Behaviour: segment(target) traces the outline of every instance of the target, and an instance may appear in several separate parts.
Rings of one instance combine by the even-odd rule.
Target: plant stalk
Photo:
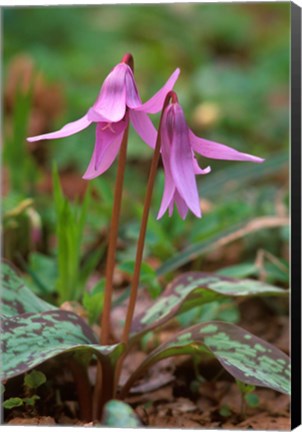
[[[114,397],[114,367],[111,363],[109,359],[107,359],[102,361],[102,391],[98,394],[99,398],[99,402],[96,408],[97,408],[96,415],[96,419],[100,421],[102,417],[104,405]]]
[[[153,190],[157,168],[160,156],[161,144],[161,138],[160,134],[163,115],[165,109],[169,102],[170,98],[174,99],[176,96],[173,92],[169,92],[166,97],[164,102],[159,125],[156,143],[149,174],[144,205],[141,225],[139,235],[137,247],[134,271],[131,285],[130,294],[127,311],[121,342],[126,344],[128,343],[130,330],[135,308],[140,277],[140,273],[143,256],[144,245],[148,220],[152,197]],[[117,387],[123,360],[127,351],[127,349],[118,362],[116,368],[115,387]]]
[[[118,233],[119,221],[121,205],[126,159],[128,136],[129,124],[124,133],[122,142],[119,154],[114,200],[111,224],[109,234],[109,238],[106,267],[106,276],[105,274],[106,281],[105,285],[103,311],[101,317],[101,324],[100,345],[108,345],[109,341],[110,327],[110,312],[112,300],[113,284],[113,277],[115,262],[115,257]]]
[[[113,290],[113,278],[117,240],[118,234],[119,220],[121,205],[124,176],[126,161],[129,124],[124,133],[119,154],[115,190],[112,217],[110,229],[106,267],[106,280],[105,285],[103,310],[100,321],[101,328],[100,339],[100,345],[109,345],[110,323],[110,314]],[[104,386],[102,368],[98,361],[97,368],[96,381],[93,400],[93,419],[98,421],[99,415],[99,410],[102,409],[101,405],[103,386]]]
[[[90,422],[92,418],[92,391],[90,383],[88,377],[86,368],[80,363],[76,360],[71,358],[69,361],[69,366],[75,382],[77,394],[79,405],[80,415],[80,419],[83,421]]]

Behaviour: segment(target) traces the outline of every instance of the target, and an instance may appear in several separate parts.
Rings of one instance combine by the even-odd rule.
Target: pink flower
[[[261,163],[264,159],[241,152],[221,144],[203,139],[196,136],[188,127],[186,123],[183,111],[178,101],[175,93],[171,91],[172,95],[172,103],[168,105],[163,114],[160,131],[161,137],[161,151],[165,175],[165,183],[163,197],[157,219],[161,218],[168,209],[169,216],[172,215],[175,203],[181,217],[184,219],[190,209],[197,217],[201,217],[201,212],[200,203],[196,180],[196,175],[203,174],[208,174],[211,170],[210,166],[204,169],[200,168],[194,155],[194,151],[207,158],[228,160],[247,161]]]
[[[32,142],[44,139],[54,139],[66,137],[74,134],[86,128],[92,123],[96,123],[96,137],[94,149],[90,162],[83,178],[90,179],[97,177],[106,171],[111,165],[115,159],[119,151],[124,133],[130,120],[136,131],[145,142],[153,149],[155,145],[157,132],[147,114],[157,113],[161,110],[166,95],[173,87],[181,70],[176,69],[165,84],[153,97],[143,104],[139,95],[131,67],[127,64],[130,56],[125,54],[123,61],[114,67],[105,80],[96,101],[84,116],[78,120],[67,124],[58,131],[33,137],[27,138],[28,142]]]

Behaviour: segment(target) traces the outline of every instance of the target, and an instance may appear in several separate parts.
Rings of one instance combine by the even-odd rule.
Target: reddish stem
[[[73,376],[76,387],[77,394],[79,405],[80,415],[80,419],[83,421],[90,422],[92,418],[92,391],[90,383],[88,377],[86,368],[75,359],[71,358],[69,364],[70,369]]]
[[[130,296],[129,300],[124,328],[121,341],[127,345],[132,321],[134,313],[140,276],[140,271],[142,262],[145,239],[149,213],[155,179],[158,164],[160,156],[161,142],[160,134],[163,114],[171,98],[173,98],[177,95],[172,91],[167,94],[164,102],[159,125],[156,144],[150,168],[149,177],[146,192],[143,212],[142,219],[138,241],[136,255],[135,266],[131,286]],[[122,365],[126,353],[118,360],[116,371],[115,386],[117,387]]]

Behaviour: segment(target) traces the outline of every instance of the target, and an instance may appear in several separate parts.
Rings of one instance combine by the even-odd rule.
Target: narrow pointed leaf
[[[5,317],[1,320],[2,332],[1,344],[2,360],[2,380],[6,380],[21,374],[60,354],[67,353],[71,353],[96,355],[102,363],[105,359],[108,364],[108,359],[113,363],[115,362],[123,350],[123,345],[101,346],[97,344],[97,341],[90,327],[75,313],[57,309],[56,310],[39,313],[29,313],[11,317]]]
[[[147,357],[131,377],[125,385],[121,393],[125,394],[131,387],[134,382],[141,376],[144,371],[155,363],[161,360],[171,356],[197,353],[210,355],[216,357],[223,367],[236,379],[247,384],[270,388],[285,394],[290,394],[290,362],[288,356],[272,345],[241,328],[229,323],[214,321],[195,325],[179,333],[169,341],[161,345],[151,353]]]
[[[2,296],[2,314],[8,316],[12,316],[30,312],[42,312],[56,309],[54,306],[40,299],[25,285],[23,280],[19,277],[14,269],[7,262],[2,262],[1,270],[2,272],[1,278]]]
[[[218,300],[226,296],[234,297],[257,295],[264,295],[268,296],[275,295],[286,295],[288,291],[255,280],[231,278],[209,273],[197,272],[189,272],[183,274],[175,279],[159,297],[155,303],[146,311],[136,316],[133,321],[131,332],[134,339],[142,333],[153,329],[163,324],[176,315],[199,305]]]

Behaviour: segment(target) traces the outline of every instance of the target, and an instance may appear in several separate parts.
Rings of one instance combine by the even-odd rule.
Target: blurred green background
[[[61,127],[65,122],[81,116],[94,101],[104,79],[113,66],[120,61],[125,52],[131,52],[135,60],[136,79],[143,100],[147,100],[161,86],[176,67],[181,67],[181,74],[175,88],[185,109],[188,121],[197,132],[210,139],[215,139],[244,151],[254,152],[266,157],[288,146],[288,93],[289,71],[289,3],[279,4],[183,4],[165,5],[106,5],[95,7],[46,7],[4,9],[4,63],[7,73],[7,66],[14,56],[24,53],[31,57],[37,69],[42,72],[48,82],[59,83],[66,102],[64,116],[57,118],[53,127]],[[91,154],[94,132],[93,127],[65,141],[51,144],[54,149],[59,164],[74,163],[83,171]],[[132,134],[132,156],[150,156],[145,146]]]
[[[159,169],[149,225],[146,248],[146,259],[152,257],[158,266],[190,247],[219,238],[239,224],[257,217],[287,213],[288,198],[289,74],[290,3],[270,3],[214,4],[180,3],[155,5],[104,5],[89,7],[47,7],[5,8],[3,12],[4,104],[6,147],[4,162],[7,172],[4,210],[8,211],[28,196],[35,199],[35,210],[41,216],[44,240],[37,250],[50,255],[55,249],[51,234],[56,223],[45,178],[55,160],[62,175],[67,173],[71,177],[68,195],[72,199],[83,194],[83,183],[77,181],[85,171],[94,146],[94,125],[79,134],[63,139],[38,143],[32,147],[25,143],[25,136],[54,130],[82,116],[95,100],[103,80],[126,52],[132,52],[135,62],[135,75],[142,99],[147,101],[178,66],[182,71],[175,87],[189,124],[196,134],[265,158],[263,165],[217,161],[201,161],[202,166],[212,165],[212,174],[198,179],[204,215],[201,221],[189,215],[185,224],[176,213],[171,219],[167,215],[159,222],[155,221],[163,190],[163,172]],[[151,151],[132,131],[129,144],[129,166],[126,174],[125,197],[120,233],[122,241],[118,257],[120,262],[131,260],[134,254]],[[95,237],[109,226],[115,170],[115,165],[100,178],[91,181],[95,198],[89,208],[83,246],[84,253]],[[257,251],[263,247],[283,260],[288,231],[280,229],[273,232],[264,230],[248,238],[239,258],[242,262],[254,260]],[[32,82],[30,105],[24,136],[16,138],[16,112],[21,105],[16,95],[20,86],[29,89]],[[14,171],[21,170],[20,160],[21,148],[23,157],[31,157],[31,164],[19,182],[12,181]],[[202,269],[204,261],[198,258],[193,265]],[[159,115],[151,117],[157,127]],[[224,264],[232,263],[232,259],[224,257]]]

